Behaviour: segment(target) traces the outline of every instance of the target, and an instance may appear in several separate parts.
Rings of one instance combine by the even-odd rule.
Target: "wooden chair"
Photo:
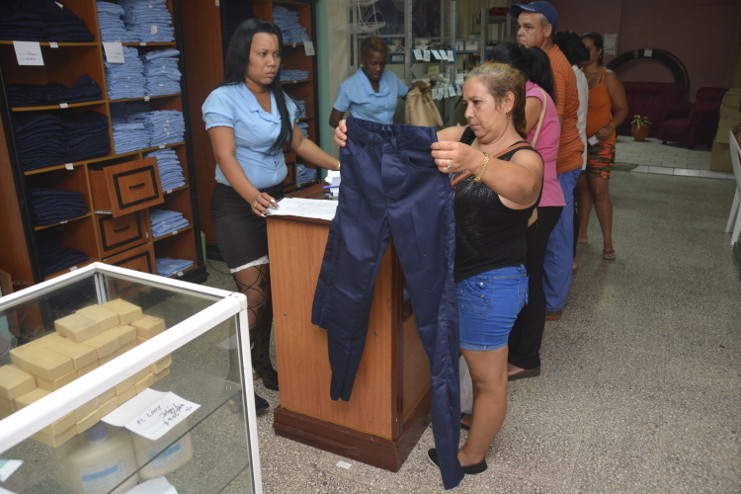
[[[732,131],[729,131],[729,145],[733,171],[736,183],[736,189],[731,209],[725,231],[726,233],[731,231],[731,228],[734,223],[731,241],[731,245],[737,242],[741,231],[741,212],[739,206],[741,203],[741,166],[740,161],[741,149],[737,140]]]

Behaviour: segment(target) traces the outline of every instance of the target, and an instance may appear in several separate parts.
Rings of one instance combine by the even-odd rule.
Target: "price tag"
[[[183,272],[179,271],[178,270],[177,275],[178,277],[182,277],[183,276]]]
[[[33,41],[13,41],[13,44],[19,66],[43,66],[44,64],[40,43]]]
[[[123,50],[123,46],[121,42],[103,42],[104,51],[105,53],[106,61],[110,63],[125,63],[125,58]]]
[[[313,43],[311,40],[306,40],[305,42],[304,40],[304,45],[305,55],[308,56],[313,56],[315,55],[315,51]]]
[[[62,221],[58,224],[63,225],[69,222],[68,221],[68,220],[64,220]]]
[[[49,44],[50,48],[57,49],[59,46],[57,42],[49,42]]]
[[[166,145],[162,144],[158,146],[160,150],[161,149],[163,149],[166,147],[164,146]]]
[[[425,62],[429,62],[430,60],[430,51],[428,50],[423,50],[423,61]]]
[[[144,101],[146,102],[150,101],[150,97],[151,96],[147,95],[144,97]]]
[[[69,268],[69,271],[74,271],[78,269],[78,267],[77,266],[73,266]]]
[[[60,102],[59,107],[63,109],[67,109],[69,107],[67,103],[61,103]]]
[[[178,234],[178,230],[174,230],[171,234],[173,236]]]
[[[415,58],[417,61],[421,61],[423,58],[422,50],[420,49],[414,49],[413,51]]]
[[[64,165],[67,170],[74,170],[74,168],[73,163],[67,163]]]
[[[139,45],[142,46],[147,46],[147,42],[140,42]]]
[[[167,195],[172,193],[174,191],[171,189],[166,191],[165,192],[166,196]]]
[[[150,34],[157,34],[158,30],[158,29],[157,25],[151,25],[150,28]],[[152,7],[151,3],[150,5],[150,9]]]

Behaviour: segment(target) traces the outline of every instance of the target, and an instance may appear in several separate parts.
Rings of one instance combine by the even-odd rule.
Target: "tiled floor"
[[[600,259],[601,241],[597,221],[592,217],[589,244],[580,245],[576,256],[580,267],[574,279],[567,308],[561,321],[547,323],[542,350],[543,372],[540,377],[513,382],[509,387],[509,410],[504,426],[487,455],[488,471],[476,476],[467,476],[454,493],[637,493],[741,493],[741,279],[734,268],[728,234],[722,233],[733,196],[733,181],[678,176],[668,163],[669,150],[656,143],[620,143],[618,147],[619,161],[639,166],[618,168],[609,182],[615,210],[614,235],[618,259],[609,263]],[[389,472],[276,436],[272,429],[272,413],[257,418],[264,493],[420,493],[443,492],[438,472],[424,458],[432,443],[432,434],[428,428],[398,473]],[[670,163],[687,163],[687,170],[708,170],[689,167],[709,159],[709,152],[679,152]],[[230,279],[215,272],[224,266],[211,261],[210,283],[230,288]],[[280,396],[256,383],[256,390],[276,406]],[[673,176],[636,171],[642,166],[649,172],[667,168]],[[663,151],[662,158],[652,158],[653,148]],[[348,462],[349,468],[338,466],[338,461]]]

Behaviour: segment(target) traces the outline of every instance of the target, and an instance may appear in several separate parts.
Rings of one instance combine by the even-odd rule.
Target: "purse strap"
[[[542,103],[542,107],[539,119],[537,123],[536,129],[531,144],[533,147],[536,145],[541,129],[546,109],[547,103],[546,93],[542,88],[538,87],[537,89],[541,92],[543,96]]]
[[[492,158],[498,159],[502,156],[518,149],[528,147],[532,147],[532,145],[525,141],[518,141],[508,147],[499,154]],[[472,171],[467,171],[454,178],[451,182],[451,186],[454,187],[460,182],[465,179],[473,175]]]

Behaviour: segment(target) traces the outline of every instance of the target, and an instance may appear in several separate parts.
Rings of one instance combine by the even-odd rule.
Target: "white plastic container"
[[[134,449],[140,476],[144,481],[165,475],[179,468],[190,461],[194,455],[190,433],[183,434],[180,439],[170,446],[167,445],[171,440],[186,431],[188,427],[187,421],[183,421],[167,434],[158,440],[150,440],[136,434],[132,434]]]
[[[110,492],[123,493],[135,486],[138,481],[138,475],[132,475],[136,470],[136,463],[134,451],[130,436],[126,431],[109,430],[104,422],[100,422],[85,432],[84,437],[78,446],[74,447],[63,460],[64,468],[74,492],[82,494],[101,494]],[[111,490],[125,479],[128,480],[114,491]]]

